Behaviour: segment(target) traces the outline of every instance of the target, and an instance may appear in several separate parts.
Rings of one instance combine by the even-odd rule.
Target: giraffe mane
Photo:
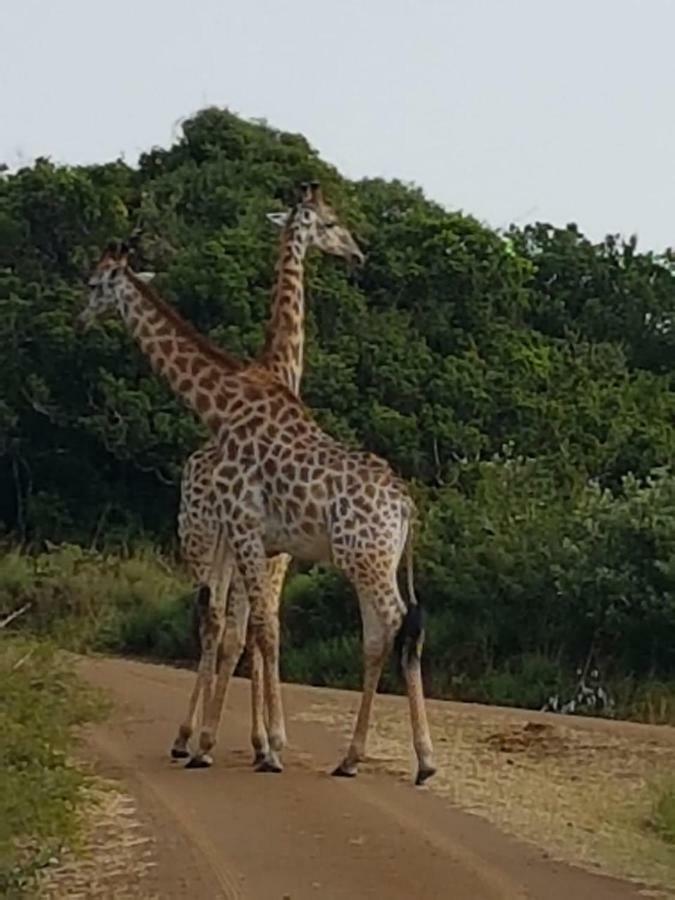
[[[131,270],[127,268],[126,272],[134,287],[152,304],[154,308],[174,326],[178,334],[186,338],[214,362],[225,367],[230,370],[241,370],[247,367],[250,363],[235,356],[217,345],[208,337],[201,333],[191,324],[181,316],[177,310],[160,296],[153,286],[143,281]]]

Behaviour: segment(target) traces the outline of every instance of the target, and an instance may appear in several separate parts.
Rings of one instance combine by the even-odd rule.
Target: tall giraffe
[[[368,453],[349,450],[323,432],[298,397],[263,367],[247,365],[202,336],[130,268],[124,245],[108,245],[89,279],[89,300],[80,317],[85,327],[102,314],[116,309],[153,369],[203,422],[218,443],[220,454],[211,485],[211,507],[219,533],[212,570],[226,579],[236,567],[242,578],[250,611],[249,623],[269,671],[278,671],[278,649],[266,602],[267,558],[284,552],[304,561],[330,561],[345,573],[357,591],[362,621],[364,650],[364,677],[361,701],[349,749],[333,774],[353,777],[364,754],[372,704],[385,659],[398,635],[418,765],[416,784],[424,783],[435,771],[421,677],[421,656],[424,633],[421,610],[414,595],[412,548],[414,504],[404,484],[384,461]],[[233,669],[221,665],[199,739],[198,757],[208,757],[214,743],[217,720]],[[406,558],[408,605],[402,600],[396,578],[403,554]]]
[[[234,667],[242,652],[246,632],[247,604],[243,583],[237,572],[233,572],[228,601],[218,589],[212,594],[209,582],[218,530],[211,527],[216,517],[209,508],[209,493],[214,471],[220,459],[218,444],[211,439],[188,458],[183,470],[178,528],[183,557],[200,587],[198,609],[202,652],[197,678],[190,699],[186,717],[180,726],[170,754],[177,759],[189,757],[188,742],[194,730],[200,693],[204,698],[204,714],[211,700],[217,647],[222,640],[223,657],[220,664]],[[265,342],[257,363],[271,372],[295,394],[299,394],[304,354],[304,259],[309,247],[317,247],[326,253],[341,257],[349,262],[363,262],[363,255],[348,230],[340,224],[334,211],[324,200],[319,182],[303,183],[299,203],[288,213],[269,214],[268,218],[282,228],[272,299],[270,320],[267,326]],[[282,707],[268,706],[268,725],[263,712],[264,697],[277,692],[275,684],[263,685],[263,663],[258,644],[250,641],[252,730],[251,739],[254,750],[254,764],[258,771],[282,771],[280,753],[286,741]],[[267,603],[270,609],[268,624],[275,629],[273,639],[279,642],[278,616],[281,590],[290,559],[285,553],[268,561]],[[195,757],[191,765],[207,762],[203,757]],[[269,672],[268,677],[278,680],[278,672]]]

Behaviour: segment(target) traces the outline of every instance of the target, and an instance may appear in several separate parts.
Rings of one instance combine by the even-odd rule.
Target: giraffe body
[[[411,532],[414,506],[405,486],[385,462],[372,455],[347,449],[322,431],[297,396],[264,367],[240,363],[199,334],[132,272],[121,248],[107,250],[90,281],[90,296],[84,320],[115,307],[153,367],[205,424],[218,444],[220,457],[213,473],[209,497],[219,535],[211,574],[224,573],[216,582],[224,592],[235,568],[242,580],[250,610],[251,633],[270,672],[278,665],[278,648],[269,625],[270,613],[265,602],[268,557],[280,553],[326,559],[341,569],[354,584],[359,598],[364,640],[364,688],[351,745],[336,774],[353,776],[364,754],[370,712],[382,667],[397,634],[403,627],[403,661],[418,768],[417,783],[423,782],[435,771],[422,687],[420,657],[423,635],[420,612],[411,589],[406,607],[397,585],[397,571],[405,550],[409,588],[412,584]],[[213,745],[221,701],[232,671],[220,668],[201,732],[197,757],[207,757]]]

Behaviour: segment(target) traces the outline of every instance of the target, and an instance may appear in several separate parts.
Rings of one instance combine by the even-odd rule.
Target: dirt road
[[[504,836],[484,821],[454,809],[430,788],[414,789],[409,775],[398,777],[378,770],[378,760],[366,764],[356,780],[333,779],[328,774],[344,749],[344,739],[320,724],[302,720],[302,712],[320,695],[321,701],[342,709],[355,706],[355,695],[286,685],[284,696],[291,745],[285,753],[286,771],[281,775],[256,774],[250,767],[248,682],[235,680],[213,769],[185,771],[167,756],[193,677],[191,672],[121,660],[89,659],[81,662],[82,673],[93,683],[106,689],[116,704],[109,722],[92,729],[87,739],[101,768],[125,782],[156,834],[161,897],[244,898],[248,900],[368,900],[442,900],[510,900],[515,897],[548,900],[625,900],[642,896],[636,886],[596,876],[546,859],[540,851]],[[378,698],[382,708],[395,700]],[[401,729],[409,728],[402,715]]]

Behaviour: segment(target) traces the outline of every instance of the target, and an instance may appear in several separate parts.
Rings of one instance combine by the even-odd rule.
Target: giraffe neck
[[[302,376],[304,357],[305,313],[304,286],[304,260],[309,244],[309,232],[300,222],[291,222],[282,233],[279,256],[276,267],[276,277],[272,295],[271,317],[267,326],[264,346],[259,358],[261,363],[281,382],[298,395]]]
[[[127,271],[116,289],[117,305],[122,318],[154,371],[166,379],[174,393],[184,401],[211,431],[217,433],[221,424],[226,423],[230,405],[240,401],[244,363],[223,351],[199,333],[149,287]]]

